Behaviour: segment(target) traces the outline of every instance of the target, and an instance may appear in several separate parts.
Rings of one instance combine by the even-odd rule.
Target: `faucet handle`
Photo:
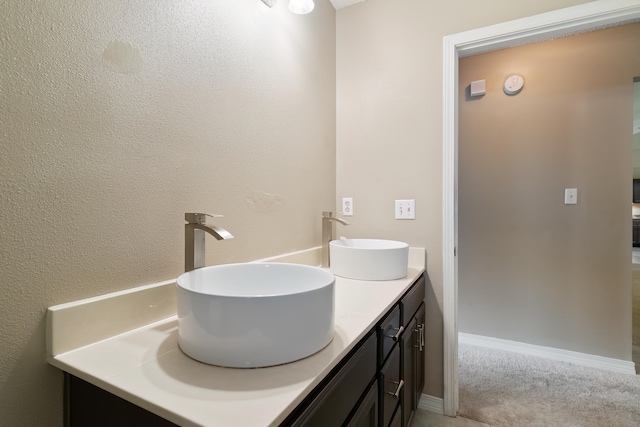
[[[203,213],[185,213],[185,221],[186,221],[191,224],[205,224],[206,222],[206,218],[207,216],[213,218],[218,218],[225,217],[222,215],[211,215]]]

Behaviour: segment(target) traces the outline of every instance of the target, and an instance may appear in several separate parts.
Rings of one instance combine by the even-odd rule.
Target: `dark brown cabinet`
[[[404,331],[404,326],[400,324],[402,320],[400,304],[397,304],[382,320],[378,326],[379,353],[378,357],[379,373],[379,414],[381,427],[388,427],[400,403],[400,398],[404,382],[401,377],[401,358],[399,342]]]
[[[65,373],[64,416],[63,426],[68,427],[111,427],[115,426],[122,427],[137,427],[142,426],[165,427],[177,427],[177,425],[158,416],[77,377]]]
[[[414,344],[414,349],[416,356],[414,367],[415,368],[414,375],[416,381],[412,390],[413,398],[413,410],[417,409],[419,404],[420,398],[424,389],[426,372],[425,368],[426,358],[426,352],[425,329],[426,315],[425,306],[423,303],[416,316],[416,320],[417,328],[414,337],[416,340]]]
[[[371,333],[355,352],[337,372],[331,376],[330,381],[315,391],[306,402],[301,405],[304,409],[302,413],[284,424],[297,427],[312,427],[341,426],[347,422],[351,413],[357,411],[358,403],[366,393],[370,384],[374,383],[377,369],[376,363],[377,343],[376,334]]]
[[[408,426],[418,406],[421,394],[424,387],[424,373],[425,355],[424,329],[425,313],[423,303],[407,328],[402,340],[403,358],[403,377],[405,381],[403,400],[403,426]]]
[[[383,319],[379,324],[380,362],[380,372],[379,377],[380,389],[380,427],[408,426],[414,413],[417,408],[424,385],[425,366],[424,333],[425,314],[423,301],[425,296],[425,280],[422,275],[416,282],[405,294],[400,301]]]
[[[380,345],[379,352],[380,367],[389,356],[392,350],[400,338],[405,328],[401,324],[401,314],[400,305],[398,304],[387,314],[379,324],[378,329],[378,338]]]
[[[379,377],[380,389],[380,414],[381,426],[386,427],[390,425],[393,417],[399,407],[404,386],[404,381],[401,376],[400,353],[400,346],[396,345],[381,369]]]

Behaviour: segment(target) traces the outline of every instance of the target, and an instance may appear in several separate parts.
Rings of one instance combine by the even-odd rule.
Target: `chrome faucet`
[[[185,272],[200,268],[205,266],[205,233],[209,233],[218,240],[223,240],[232,239],[233,235],[227,231],[211,224],[206,224],[206,217],[218,218],[224,216],[220,215],[211,215],[200,213],[185,213],[185,220],[188,222],[185,225]]]
[[[333,222],[338,222],[344,225],[349,225],[346,221],[342,219],[335,216],[338,213],[334,212],[324,211],[322,214],[322,267],[329,267],[330,263],[329,254],[329,242],[334,239],[333,226]]]

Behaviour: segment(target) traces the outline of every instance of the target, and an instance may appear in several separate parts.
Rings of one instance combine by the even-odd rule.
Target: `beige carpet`
[[[583,367],[567,363],[464,344],[459,344],[460,373],[460,416],[498,427],[526,426],[635,427],[640,426],[640,377]]]

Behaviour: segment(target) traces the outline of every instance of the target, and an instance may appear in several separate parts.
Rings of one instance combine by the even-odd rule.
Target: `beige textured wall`
[[[9,0],[0,3],[0,269],[2,276],[0,284],[0,424],[10,426],[53,426],[62,424],[62,374],[45,363],[44,319],[47,306],[177,277],[183,269],[183,214],[192,210],[226,215],[217,222],[237,237],[220,243],[208,237],[208,264],[250,260],[320,245],[320,211],[333,208],[335,200],[335,11],[329,2],[318,1],[312,15],[291,15],[284,0],[270,10],[259,0],[96,1],[61,1]]]
[[[442,397],[442,242],[442,38],[447,35],[587,2],[578,0],[543,0],[534,2],[453,0],[435,2],[420,0],[369,0],[337,11],[337,201],[344,197],[354,197],[354,216],[350,221],[352,225],[341,231],[347,237],[380,237],[404,240],[413,245],[426,247],[430,288],[427,293],[428,326],[427,379],[425,394]],[[400,198],[415,198],[417,218],[414,222],[393,220],[393,201]]]
[[[631,218],[633,77],[640,75],[640,23],[464,58],[460,62],[459,145],[459,331],[631,361]],[[522,74],[526,82],[522,93],[511,97],[502,93],[502,82],[512,73]],[[465,99],[465,90],[470,81],[486,79],[487,94],[479,99]],[[564,205],[564,191],[566,187],[578,189],[578,205]]]

